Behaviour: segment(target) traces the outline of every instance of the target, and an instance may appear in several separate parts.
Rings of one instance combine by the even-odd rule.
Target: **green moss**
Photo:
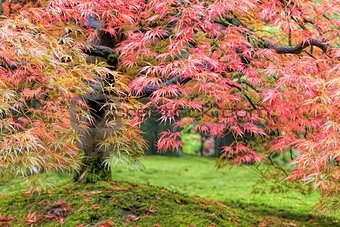
[[[103,160],[99,157],[95,159],[91,158],[83,158],[82,161],[83,165],[84,163],[84,168],[79,172],[74,175],[74,181],[78,181],[81,178],[82,183],[95,183],[100,181],[105,180],[111,179],[111,176],[110,171],[105,170],[103,166]],[[82,175],[85,171],[85,175],[83,177]]]
[[[59,187],[51,191],[40,194],[35,193],[26,195],[19,193],[6,197],[0,198],[0,214],[6,217],[15,216],[10,222],[14,226],[24,226],[29,224],[25,218],[30,213],[34,213],[37,219],[30,224],[38,226],[57,226],[61,219],[65,226],[75,226],[79,225],[92,226],[96,226],[105,221],[114,221],[118,227],[125,224],[128,226],[150,226],[154,224],[158,224],[162,226],[188,226],[193,224],[197,226],[207,226],[211,225],[224,226],[232,226],[236,224],[243,226],[254,226],[264,223],[271,225],[287,225],[287,223],[301,225],[309,225],[310,223],[306,221],[302,222],[294,221],[288,218],[279,218],[254,214],[246,209],[238,209],[229,207],[213,200],[209,200],[198,197],[190,197],[183,194],[169,191],[160,188],[141,185],[135,185],[125,182],[106,182],[102,181],[95,184],[70,184]],[[328,225],[335,224],[330,221],[321,223],[319,220],[319,224]]]
[[[162,226],[189,226],[194,223],[198,226],[208,226],[214,223],[218,226],[229,226],[234,225],[234,221],[239,221],[242,226],[257,226],[262,222],[271,223],[275,226],[287,223],[310,226],[316,223],[320,226],[336,226],[340,223],[339,218],[333,220],[320,218],[311,212],[311,207],[317,200],[317,194],[303,196],[293,190],[278,193],[264,194],[251,194],[253,184],[258,180],[259,176],[250,166],[238,167],[216,171],[214,167],[214,159],[192,156],[186,156],[182,158],[161,156],[148,156],[143,161],[146,167],[146,171],[125,171],[126,167],[119,165],[115,171],[114,177],[115,181],[130,181],[135,183],[119,182],[108,183],[100,181],[95,184],[71,184],[53,189],[53,193],[45,193],[22,196],[23,191],[14,193],[18,188],[16,182],[8,182],[1,186],[1,194],[7,194],[11,192],[10,196],[0,199],[0,216],[17,216],[9,222],[19,226],[24,226],[24,217],[30,212],[35,212],[38,217],[37,226],[57,226],[56,217],[45,221],[43,217],[59,208],[69,206],[73,209],[62,214],[65,219],[65,226],[76,226],[82,224],[90,226],[95,226],[104,221],[110,220],[115,222],[117,226],[122,226],[122,222],[130,222],[129,226],[151,226],[158,223]],[[221,201],[230,208],[217,205],[213,200],[197,199],[194,195],[215,199]],[[59,184],[64,183],[66,179],[71,180],[70,177],[63,179],[58,174],[49,177],[58,177]],[[269,188],[274,184],[265,181],[261,186]],[[66,200],[66,204],[56,205],[59,200]],[[235,217],[228,212],[235,214],[240,218]],[[173,191],[180,191],[186,194],[177,193]],[[101,209],[94,209],[97,205]],[[164,187],[168,192],[162,191]],[[26,185],[20,185],[24,189]],[[141,185],[149,185],[147,188]],[[134,186],[137,182],[140,185]]]

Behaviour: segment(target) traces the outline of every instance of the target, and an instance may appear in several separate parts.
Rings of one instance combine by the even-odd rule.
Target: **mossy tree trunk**
[[[93,98],[86,101],[91,109],[91,114],[94,118],[94,122],[88,129],[80,131],[80,141],[79,148],[84,151],[85,155],[82,161],[82,165],[80,171],[75,173],[74,177],[74,181],[80,181],[86,183],[95,183],[102,180],[107,180],[111,179],[111,170],[105,170],[103,163],[105,159],[108,159],[110,154],[108,149],[99,145],[106,139],[105,126],[105,111],[102,107],[102,100],[91,97]]]
[[[91,183],[95,183],[101,181],[106,181],[111,179],[111,173],[109,170],[105,170],[103,167],[103,159],[100,157],[95,158],[87,157],[82,159],[82,162],[83,166],[82,166],[80,171],[75,173],[73,177],[74,182]]]
[[[94,183],[103,180],[111,179],[111,170],[105,170],[103,164],[104,160],[108,159],[110,154],[108,148],[100,147],[100,145],[106,138],[107,130],[105,127],[105,111],[103,108],[104,103],[106,102],[106,98],[101,95],[94,95],[86,101],[91,110],[91,115],[94,117],[95,121],[89,129],[81,132],[79,148],[84,151],[85,157],[82,161],[83,167],[82,165],[81,170],[74,175],[74,180],[86,183]],[[114,48],[116,44],[125,39],[125,36],[123,32],[119,32],[116,38],[114,38],[108,33],[101,30],[102,23],[91,17],[88,17],[88,24],[98,32],[94,39],[89,41],[89,43],[93,43],[100,46]],[[105,62],[110,66],[106,67],[114,71],[117,68],[118,64],[117,56],[105,56],[108,58],[103,58],[105,50],[102,54],[94,54],[86,53],[89,54],[86,59],[88,63],[95,64],[98,62]],[[112,74],[106,75],[105,85],[110,86],[116,82]]]

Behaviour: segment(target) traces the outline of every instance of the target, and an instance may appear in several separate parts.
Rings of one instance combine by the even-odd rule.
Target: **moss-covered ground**
[[[216,171],[214,164],[214,159],[189,155],[183,157],[149,156],[144,159],[145,171],[130,171],[121,165],[114,169],[112,182],[102,182],[95,185],[69,184],[72,179],[70,175],[55,174],[45,177],[58,185],[67,185],[63,187],[58,186],[40,194],[36,193],[32,194],[25,193],[27,185],[16,180],[0,180],[0,225],[10,223],[16,226],[58,226],[64,222],[63,226],[101,226],[108,226],[114,222],[116,226],[153,226],[158,224],[162,226],[188,226],[192,225],[201,226],[233,226],[239,224],[245,226],[271,225],[276,226],[340,226],[340,220],[339,215],[328,219],[320,218],[318,214],[312,212],[312,207],[318,200],[317,193],[303,195],[297,191],[283,187],[281,191],[263,194],[252,194],[253,186],[261,177],[255,170],[255,166],[249,166],[226,168]],[[269,180],[259,186],[270,191],[275,184]]]
[[[281,217],[257,215],[246,209],[236,209],[214,200],[197,197],[192,197],[179,193],[175,193],[161,188],[142,185],[136,185],[125,182],[100,182],[96,184],[68,184],[40,194],[36,193],[18,193],[0,198],[0,225],[27,226],[57,226],[61,225],[68,226],[169,226],[233,226],[237,225],[246,226],[304,226],[313,225],[334,226],[335,223],[329,220],[320,220],[316,218],[311,218],[307,221],[295,220]]]

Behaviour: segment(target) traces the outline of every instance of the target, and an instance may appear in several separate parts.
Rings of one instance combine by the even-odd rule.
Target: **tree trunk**
[[[74,179],[76,181],[81,181],[85,183],[94,183],[103,180],[111,179],[111,170],[104,170],[103,161],[109,158],[110,153],[108,148],[100,147],[100,143],[104,141],[107,137],[108,130],[105,126],[105,110],[103,109],[103,105],[106,101],[104,96],[100,95],[94,95],[89,97],[86,101],[91,110],[91,115],[94,117],[95,121],[89,129],[81,131],[79,148],[84,151],[85,157],[82,161],[83,166],[81,167],[81,171],[75,174]],[[88,22],[91,27],[95,29],[98,33],[94,40],[90,40],[89,43],[93,43],[97,45],[114,48],[118,42],[125,39],[124,35],[121,31],[115,39],[107,32],[100,30],[102,24],[92,17],[88,17]],[[97,64],[97,62],[105,62],[110,65],[109,69],[116,69],[118,62],[116,58],[110,59],[112,58],[107,59],[94,55],[95,56],[88,55],[86,59],[88,63]],[[107,80],[103,81],[106,83],[114,83],[114,79],[111,75],[107,75]]]
[[[111,179],[111,171],[109,170],[105,170],[103,166],[103,161],[104,161],[101,157],[93,158],[89,157],[85,157],[82,161],[83,166],[82,166],[80,171],[75,173],[73,178],[74,182],[91,183],[95,183],[101,181],[106,181]]]
[[[93,118],[94,116],[94,121],[90,128],[86,129],[80,131],[80,141],[79,148],[84,151],[85,155],[82,161],[82,165],[81,170],[74,175],[74,181],[80,181],[86,183],[95,183],[101,180],[107,180],[111,179],[111,170],[105,170],[103,163],[105,159],[109,158],[109,150],[104,147],[100,147],[100,143],[103,142],[106,138],[105,118],[105,111],[102,107],[103,101],[100,96],[95,96],[90,99],[85,100],[91,109],[91,114]]]
[[[222,153],[224,145],[225,146],[230,146],[235,140],[235,139],[232,133],[228,132],[230,133],[228,133],[220,138],[216,138],[215,141],[215,151],[213,156],[216,157],[220,157]]]
[[[205,139],[203,134],[200,133],[201,144],[200,147],[200,156],[204,156],[204,143]]]

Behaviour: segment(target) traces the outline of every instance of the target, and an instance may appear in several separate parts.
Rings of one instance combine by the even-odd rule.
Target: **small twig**
[[[309,51],[305,50],[302,51],[308,54],[308,55],[314,59],[316,59]]]
[[[254,91],[258,93],[261,91],[258,90],[251,84],[247,81],[242,81],[242,83],[244,83],[254,90]]]

